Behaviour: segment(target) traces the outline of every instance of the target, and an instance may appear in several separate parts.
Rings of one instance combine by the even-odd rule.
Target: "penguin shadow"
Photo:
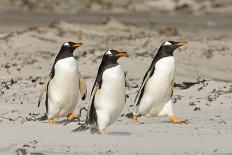
[[[58,120],[53,124],[56,125],[68,125],[70,123],[80,123],[80,120],[79,119],[71,120],[66,119],[62,120]],[[46,120],[42,121],[39,121],[46,124],[51,124]]]
[[[185,122],[179,123],[173,123],[170,121],[160,121],[160,123],[167,124],[171,124],[178,125],[183,124],[187,124],[192,123],[190,121],[186,119]]]
[[[165,120],[163,121],[159,121],[159,123],[166,124],[175,124],[170,121],[166,120]]]
[[[59,120],[58,124],[66,125],[70,123],[80,123],[80,119],[76,119],[72,120],[65,119],[60,121]]]
[[[57,119],[54,124],[59,124],[66,125],[70,123],[80,123],[81,121],[79,118],[70,120],[66,118],[67,119],[61,118],[63,119]],[[35,118],[37,117],[33,117],[33,119],[29,118],[28,117],[29,121],[31,120],[36,121],[38,121],[44,123],[45,123],[49,124],[47,115],[45,115],[47,114],[43,115],[39,117]]]
[[[118,136],[130,136],[132,134],[128,132],[119,132],[115,131],[117,132],[110,132],[106,133],[109,135]]]

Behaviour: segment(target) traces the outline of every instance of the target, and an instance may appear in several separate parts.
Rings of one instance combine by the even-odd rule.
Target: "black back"
[[[179,47],[179,46],[174,45],[177,43],[173,41],[167,41],[171,44],[164,44],[168,42],[165,42],[163,43],[158,50],[158,51],[153,59],[149,68],[145,74],[144,78],[143,76],[143,81],[141,86],[140,87],[139,91],[136,96],[135,100],[136,102],[137,97],[139,97],[136,105],[138,106],[140,103],[142,97],[143,97],[145,86],[146,88],[146,83],[149,78],[154,74],[155,68],[156,63],[161,59],[166,57],[173,56],[173,53],[175,49]]]
[[[118,65],[117,61],[118,59],[116,57],[110,56],[106,54],[104,54],[103,57],[102,61],[99,67],[96,79],[94,85],[97,83],[98,83],[101,89],[102,81],[102,77],[103,73],[106,69],[114,67]],[[93,92],[93,89],[92,90]]]
[[[74,42],[67,42],[63,44],[57,56],[56,57],[52,67],[51,71],[49,75],[51,78],[52,80],[55,75],[55,65],[57,62],[58,61],[65,58],[72,57],[73,57],[73,53],[76,48],[78,47],[74,46],[71,46],[75,44]],[[46,109],[46,115],[48,111],[48,90],[50,81],[47,86],[46,93],[45,103]]]
[[[66,42],[68,43],[64,43],[61,48],[57,56],[56,57],[52,67],[50,75],[52,75],[52,79],[54,77],[55,71],[55,65],[57,62],[58,61],[65,58],[72,57],[73,57],[73,54],[74,50],[78,47],[72,46],[72,45],[76,44],[72,42]]]
[[[95,96],[94,91],[94,89],[98,89],[95,91],[97,91],[102,88],[101,87],[103,82],[102,78],[103,74],[103,73],[106,69],[111,68],[118,65],[118,61],[117,63],[118,57],[115,57],[114,54],[118,52],[114,50],[110,50],[110,52],[113,54],[109,54],[106,52],[103,56],[102,61],[99,67],[96,79],[93,86],[91,93],[91,97],[92,95],[93,97],[91,101],[91,105],[90,110],[87,117],[86,122],[87,124],[96,125],[97,125],[97,118],[96,109],[94,105]]]

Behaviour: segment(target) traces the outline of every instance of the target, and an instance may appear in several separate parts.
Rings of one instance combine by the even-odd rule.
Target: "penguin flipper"
[[[136,95],[134,102],[134,104],[137,100],[139,96],[141,98],[143,96],[141,96],[143,92],[145,84],[147,83],[147,81],[149,78],[152,72],[152,71],[149,70],[149,72],[148,70],[143,79],[143,81],[139,89],[137,94]],[[139,100],[137,104],[138,106],[139,102]]]
[[[45,91],[46,89],[47,91],[47,87],[49,83],[52,78],[52,74],[51,73],[45,81],[45,83],[44,83],[40,92],[38,103],[38,108],[40,106],[41,100],[43,95]]]
[[[83,101],[84,99],[85,101],[85,99],[87,95],[87,89],[85,80],[83,76],[79,73],[79,81],[80,93]]]
[[[97,118],[96,109],[94,105],[95,94],[96,94],[99,89],[99,85],[100,84],[96,83],[93,88],[92,91],[90,98],[90,102],[91,104],[89,108],[86,120],[86,124],[95,125],[97,124]]]

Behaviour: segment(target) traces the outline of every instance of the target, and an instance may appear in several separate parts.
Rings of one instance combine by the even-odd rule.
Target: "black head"
[[[171,41],[167,41],[163,43],[160,47],[158,51],[159,52],[165,53],[169,55],[169,54],[172,55],[173,55],[173,53],[175,50],[176,49],[181,46],[189,44],[185,41],[179,42]]]
[[[67,42],[65,42],[62,46],[60,51],[68,51],[72,53],[73,53],[73,52],[76,48],[81,46],[83,44],[81,43]]]
[[[108,51],[104,53],[103,58],[104,61],[113,62],[117,63],[117,61],[120,57],[127,56],[128,56],[126,52],[121,52],[114,50],[108,50]]]
[[[98,72],[95,83],[98,82],[100,85],[100,89],[101,87],[103,72],[107,69],[114,67],[118,65],[117,61],[120,57],[127,56],[128,56],[126,52],[121,52],[114,50],[109,50],[105,52],[103,56],[102,61],[99,67]]]
[[[66,42],[62,45],[62,46],[59,53],[58,54],[55,60],[55,61],[54,65],[58,60],[63,59],[69,57],[73,57],[73,51],[78,47],[82,45],[82,43]]]

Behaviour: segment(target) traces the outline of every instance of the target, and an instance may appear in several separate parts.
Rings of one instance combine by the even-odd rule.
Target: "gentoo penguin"
[[[54,118],[67,116],[70,120],[78,118],[78,115],[72,114],[78,102],[79,96],[79,89],[83,100],[86,98],[87,92],[85,81],[81,74],[79,73],[78,68],[77,62],[73,55],[74,50],[78,47],[82,45],[82,43],[65,42],[62,46],[55,60],[48,78],[44,84],[44,86],[40,94],[38,104],[38,108],[40,105],[41,99],[46,89],[46,98],[45,102],[46,108],[46,115],[48,119],[49,123],[55,123]]]
[[[136,111],[133,117],[133,122],[138,124],[138,117],[144,115],[148,117],[163,116],[168,116],[170,120],[174,123],[186,123],[187,120],[182,120],[177,118],[173,111],[172,103],[171,99],[173,92],[174,81],[175,75],[175,59],[173,53],[178,47],[189,44],[184,41],[182,42],[168,41],[163,43],[160,47],[151,64],[143,79],[143,81],[135,98],[135,104],[137,101],[136,107]]]
[[[101,134],[105,134],[106,128],[116,121],[122,111],[125,104],[125,74],[121,67],[116,60],[123,56],[127,56],[127,52],[119,52],[115,50],[108,50],[103,56],[102,61],[98,70],[97,76],[91,92],[90,101],[91,105],[87,115],[86,121],[86,125],[90,126],[91,130],[99,132]],[[72,131],[79,131],[76,129]],[[89,128],[84,128],[87,129]]]

